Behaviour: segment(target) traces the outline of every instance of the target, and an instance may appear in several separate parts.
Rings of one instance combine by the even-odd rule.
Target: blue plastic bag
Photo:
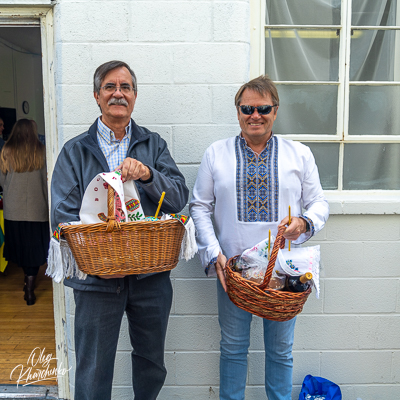
[[[325,395],[325,400],[342,400],[342,396],[340,388],[338,385],[326,379],[319,377],[315,377],[311,375],[307,375],[304,379],[301,391],[299,396],[299,400],[305,400],[308,394],[313,395]]]

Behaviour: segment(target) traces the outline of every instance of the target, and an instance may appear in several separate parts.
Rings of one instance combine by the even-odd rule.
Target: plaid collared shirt
[[[131,121],[125,129],[127,134],[120,141],[115,138],[114,132],[110,129],[98,118],[97,137],[98,143],[106,159],[109,166],[110,171],[114,171],[123,161],[126,157],[131,137]]]

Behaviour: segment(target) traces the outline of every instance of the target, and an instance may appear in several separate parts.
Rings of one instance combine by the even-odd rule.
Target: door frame
[[[42,69],[45,130],[48,185],[50,202],[50,185],[53,169],[59,152],[58,145],[57,116],[55,83],[54,40],[53,17],[53,5],[50,0],[42,0],[40,5],[9,5],[11,6],[0,5],[0,25],[5,26],[17,26],[36,25],[40,26],[41,34],[42,58]],[[69,370],[67,337],[64,328],[66,319],[65,296],[63,283],[58,284],[53,281],[53,300],[55,327],[55,333],[57,365],[59,369]],[[69,380],[69,374],[65,373],[58,376],[58,397],[65,400],[70,399]]]

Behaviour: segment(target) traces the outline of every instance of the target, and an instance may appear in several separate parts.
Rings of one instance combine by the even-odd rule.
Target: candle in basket
[[[312,273],[308,272],[303,275],[299,276],[288,276],[286,282],[286,290],[294,292],[303,292],[307,290],[311,285],[312,284],[311,280],[313,276]]]
[[[164,190],[161,195],[161,197],[159,201],[158,207],[157,209],[154,217],[157,218],[158,216],[159,210],[160,212],[161,207],[165,194]]]

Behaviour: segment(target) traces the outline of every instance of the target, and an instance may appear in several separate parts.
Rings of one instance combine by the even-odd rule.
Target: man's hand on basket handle
[[[150,169],[141,162],[133,158],[127,157],[115,170],[121,170],[121,175],[123,182],[131,180],[136,180],[140,179],[144,181],[151,179],[151,174]],[[98,276],[103,279],[108,279],[123,278],[127,275],[119,274],[115,274],[111,275]]]
[[[303,218],[295,217],[291,217],[291,221],[290,225],[286,227],[286,229],[283,234],[283,237],[287,240],[293,241],[297,240],[299,236],[303,233],[305,233],[307,228],[307,224],[305,220]],[[278,226],[279,231],[280,227],[285,226],[289,224],[289,216],[286,216],[280,223]]]
[[[215,264],[215,267],[218,279],[219,279],[225,292],[227,291],[226,280],[225,268],[226,266],[227,258],[220,252],[217,258],[217,260]]]
[[[146,181],[150,179],[152,175],[150,169],[145,165],[141,162],[133,158],[127,157],[115,170],[121,170],[121,175],[123,182],[131,180],[137,180],[142,179],[140,180]]]
[[[144,181],[151,179],[151,173],[149,168],[139,161],[133,158],[127,157],[115,170],[121,170],[121,175],[123,182],[131,180],[136,180],[140,179]],[[115,274],[111,275],[98,276],[103,279],[108,279],[123,278],[127,275],[119,274]]]

